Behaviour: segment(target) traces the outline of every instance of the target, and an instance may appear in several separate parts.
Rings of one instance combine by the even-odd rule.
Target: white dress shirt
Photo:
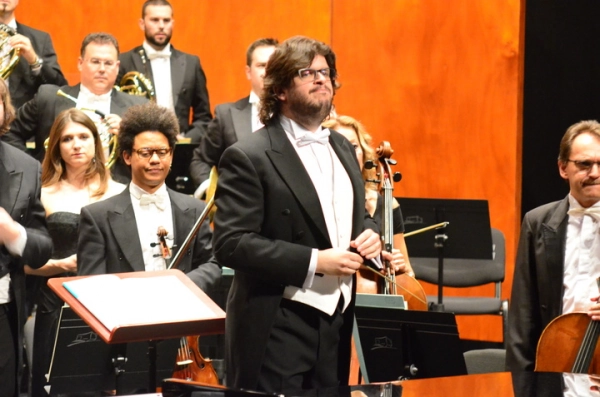
[[[251,105],[251,117],[252,133],[260,129],[264,126],[260,121],[259,116],[259,107],[260,99],[257,94],[256,94],[252,90],[249,97],[249,102]]]
[[[328,142],[324,144],[317,142],[305,145],[298,145],[304,134],[314,134],[286,117],[280,116],[281,124],[294,148],[298,154],[317,192],[326,223],[327,229],[333,248],[349,249],[351,237],[353,206],[354,197],[350,179],[344,167]],[[350,302],[352,286],[352,276],[339,277],[326,275],[320,276],[315,275],[318,251],[315,247],[312,253],[309,270],[302,289],[288,285],[284,291],[284,298],[304,303],[330,315],[334,313],[339,301],[340,293],[344,298],[344,311]],[[318,133],[323,129],[319,127]]]
[[[174,228],[171,204],[165,183],[152,195],[131,182],[130,189],[131,198],[136,221],[140,244],[142,249],[144,263],[146,271],[166,270],[166,263],[161,254],[161,250],[158,244],[157,232],[159,227],[164,227],[168,233],[166,240],[168,246],[172,249],[174,234]],[[158,196],[162,202],[162,208],[153,203],[147,204],[140,204],[141,195]]]
[[[600,276],[600,253],[599,222],[589,215],[577,216],[569,215],[568,221],[563,280],[564,285],[563,306],[563,313],[569,313],[575,311],[587,311],[593,303],[589,298],[599,295],[599,290],[595,279]],[[569,194],[568,198],[571,209],[582,207],[574,197]],[[593,207],[600,207],[600,203],[595,203]]]
[[[171,67],[170,59],[171,55],[170,44],[167,44],[162,50],[158,51],[153,48],[145,41],[143,47],[149,60],[151,65],[157,104],[163,107],[165,107],[174,111],[174,102],[172,90]]]

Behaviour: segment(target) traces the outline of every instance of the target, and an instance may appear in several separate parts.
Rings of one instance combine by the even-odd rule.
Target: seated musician
[[[332,114],[330,118],[323,123],[323,127],[333,129],[345,136],[350,142],[354,146],[359,164],[365,180],[365,186],[366,208],[377,223],[381,224],[382,220],[382,214],[383,200],[378,191],[378,185],[372,182],[368,182],[376,179],[376,168],[367,169],[363,165],[369,160],[377,162],[377,156],[372,146],[372,138],[361,123],[349,116],[339,115]],[[404,237],[404,226],[401,209],[396,199],[393,199],[393,216],[394,246],[392,262],[398,267],[398,273],[406,273],[414,278],[414,273],[410,264],[406,245]]]
[[[171,190],[164,183],[169,172],[179,129],[177,118],[172,111],[150,102],[144,105],[133,106],[123,116],[118,143],[123,160],[131,168],[131,183],[121,194],[83,208],[81,214],[77,255],[79,275],[86,275],[126,272],[164,270],[169,266],[168,259],[163,256],[157,233],[160,227],[166,231],[165,242],[174,255],[182,245],[205,208],[204,203],[191,197]],[[184,256],[178,267],[184,272],[202,289],[208,292],[220,278],[221,270],[217,263],[211,259],[211,232],[208,223],[203,223],[189,247],[189,253]]]
[[[592,320],[600,320],[599,292],[596,280],[600,275],[600,235],[598,227],[600,223],[600,123],[593,121],[582,121],[571,126],[561,140],[558,159],[559,175],[568,182],[571,191],[564,199],[541,206],[530,211],[524,217],[518,249],[508,320],[506,369],[513,371],[533,371],[536,364],[536,348],[542,332],[551,321],[562,314],[578,311],[586,312]]]
[[[112,180],[109,172],[105,167],[105,155],[95,123],[82,111],[73,108],[65,110],[59,114],[52,127],[47,152],[42,165],[42,183],[41,200],[45,210],[48,228],[54,244],[52,258],[41,268],[35,269],[25,266],[25,274],[44,277],[35,301],[37,305],[34,333],[31,392],[33,396],[44,396],[45,375],[48,371],[55,334],[63,301],[52,292],[46,283],[47,277],[74,275],[77,271],[76,251],[80,209],[85,205],[113,196],[123,190],[125,186]]]
[[[12,124],[9,132],[2,137],[4,141],[22,150],[26,150],[26,142],[31,138],[35,139],[34,157],[41,161],[45,155],[44,142],[49,135],[52,124],[60,112],[66,109],[77,107],[83,109],[93,121],[97,123],[100,131],[104,130],[111,134],[117,134],[119,130],[120,116],[130,106],[147,102],[146,98],[129,95],[117,91],[114,87],[119,67],[119,48],[117,40],[111,35],[107,33],[90,33],[84,39],[81,46],[81,52],[78,62],[78,68],[80,72],[80,84],[60,87],[53,85],[45,84],[40,87],[34,98],[24,104],[18,111],[15,120]],[[119,160],[113,169],[113,178],[117,181],[125,183],[129,181],[129,171]],[[71,99],[56,94],[59,90],[73,98]],[[102,117],[94,111],[97,111],[106,116]]]

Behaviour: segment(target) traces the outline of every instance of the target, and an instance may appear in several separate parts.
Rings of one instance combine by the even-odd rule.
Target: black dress
[[[63,302],[47,285],[48,278],[44,278],[36,299],[37,307],[34,334],[31,391],[33,397],[48,395],[43,389],[46,383],[45,375],[48,371],[55,339],[58,320]],[[68,257],[76,253],[77,249],[79,218],[79,214],[68,212],[55,212],[46,217],[48,230],[53,241],[54,247],[52,259],[60,259]],[[62,277],[75,275],[77,273],[66,272],[53,277]]]

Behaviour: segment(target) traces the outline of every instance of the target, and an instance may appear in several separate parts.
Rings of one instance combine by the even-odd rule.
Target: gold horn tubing
[[[153,85],[150,79],[145,76],[144,74],[137,71],[129,71],[120,79],[119,86],[115,87],[120,91],[131,95],[144,96],[153,101],[155,100],[155,93]]]
[[[414,235],[433,229],[445,227],[450,224],[448,223],[450,222],[443,222],[436,224],[420,229],[412,231],[413,232],[404,233],[404,237],[408,237]]]
[[[19,61],[20,57],[20,49],[16,48],[12,48],[8,42],[10,38],[16,34],[16,31],[12,28],[5,24],[0,24],[0,54],[4,54],[0,57],[2,60],[6,59],[8,60],[5,65],[3,61],[2,64],[3,66],[0,70],[0,78],[6,80],[12,72],[16,66]],[[5,50],[5,46],[9,46],[9,49]]]

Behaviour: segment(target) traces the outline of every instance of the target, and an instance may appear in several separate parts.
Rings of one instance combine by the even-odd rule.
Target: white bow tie
[[[170,50],[169,52],[147,52],[148,59],[152,60],[162,58],[169,59],[171,55],[171,54]]]
[[[300,147],[308,145],[314,143],[320,143],[326,145],[329,141],[329,137],[330,133],[329,129],[324,129],[315,133],[308,133],[303,136],[299,139],[297,143]]]
[[[157,208],[162,211],[165,209],[165,198],[163,195],[149,194],[143,193],[140,197],[140,206],[147,206],[151,203],[154,203]]]
[[[600,223],[600,207],[594,207],[584,208],[580,207],[578,208],[573,208],[568,211],[568,215],[576,217],[583,217],[584,215],[588,215],[594,219],[595,221],[599,221]]]

